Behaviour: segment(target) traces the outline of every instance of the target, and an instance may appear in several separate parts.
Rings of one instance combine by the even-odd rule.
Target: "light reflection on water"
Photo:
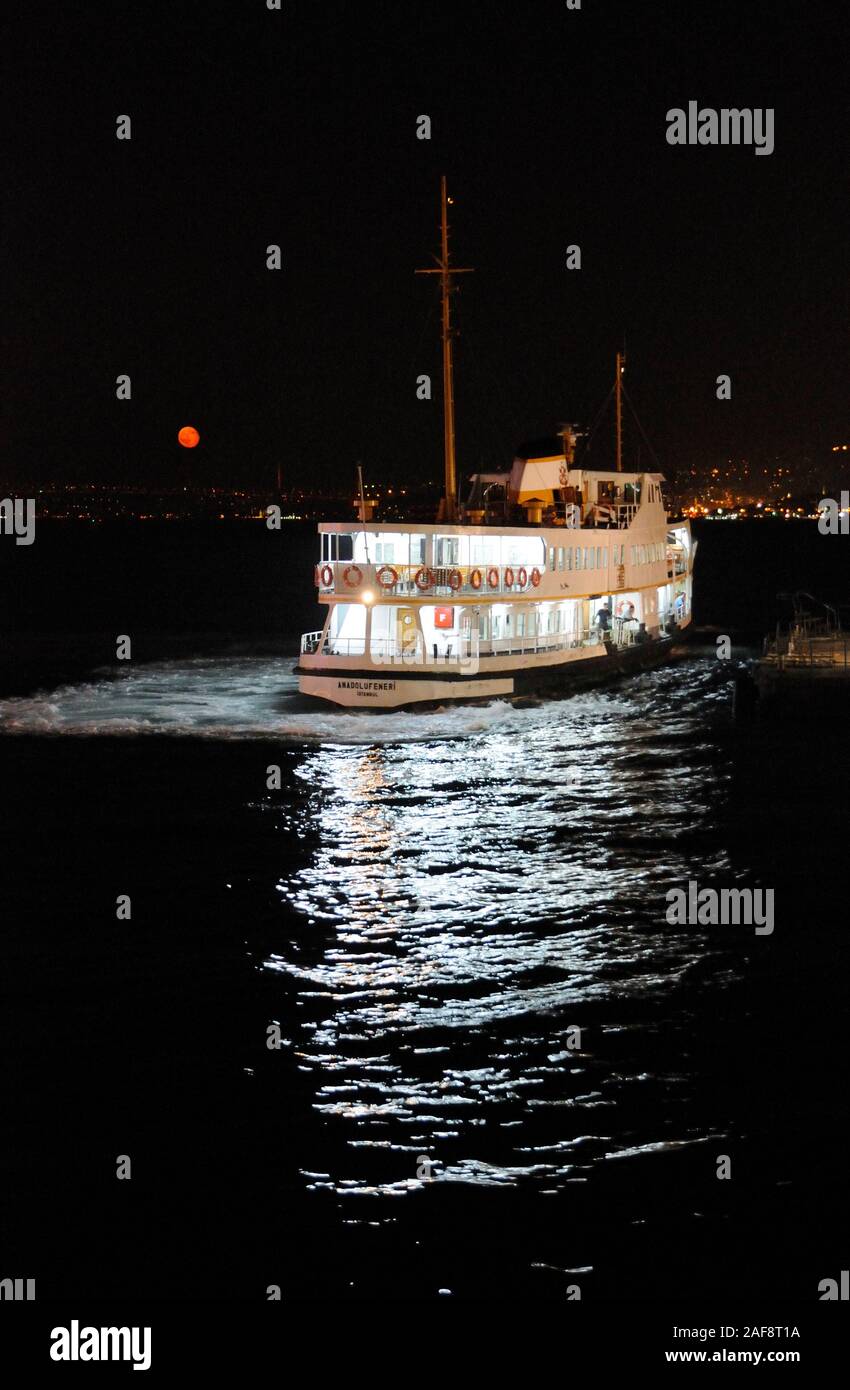
[[[286,872],[276,885],[288,925],[264,969],[282,982],[280,1014],[300,1072],[309,1080],[323,1141],[300,1165],[305,1186],[344,1195],[403,1194],[423,1187],[419,1157],[435,1160],[435,1180],[487,1186],[535,1185],[545,1193],[585,1179],[598,1165],[705,1143],[725,1122],[694,1104],[689,1040],[739,966],[731,947],[664,923],[666,889],[730,872],[717,816],[729,770],[715,730],[724,720],[729,698],[715,661],[692,660],[594,693],[520,709],[506,702],[417,713],[368,714],[307,710],[296,700],[290,661],[241,658],[153,663],[46,694],[0,702],[0,725],[6,732],[273,741],[288,747],[304,796],[258,802],[257,810],[278,817]],[[297,838],[313,848],[307,861],[291,852]]]
[[[596,1163],[703,1143],[716,1132],[713,1122],[690,1112],[691,1075],[682,1059],[694,1014],[737,970],[733,954],[694,931],[665,924],[666,889],[729,869],[715,819],[727,775],[711,733],[710,710],[726,700],[708,663],[693,662],[602,692],[525,709],[478,710],[464,738],[308,749],[297,770],[307,789],[316,855],[279,882],[278,891],[303,926],[265,965],[288,980],[302,1006],[303,1023],[294,1043],[299,1066],[314,1078],[316,1111],[327,1128],[338,1171],[304,1174],[306,1185],[347,1194],[400,1194],[423,1185],[416,1160],[431,1157],[436,1180],[487,1185],[539,1184],[547,1192],[582,1178]],[[573,1025],[582,1029],[580,1050],[574,1050]]]

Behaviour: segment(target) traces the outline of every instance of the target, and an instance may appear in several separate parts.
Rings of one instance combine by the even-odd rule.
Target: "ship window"
[[[561,571],[565,569],[565,551],[564,547],[558,547],[558,570]]]
[[[378,541],[375,548],[376,553],[375,557],[378,564],[385,563],[390,563],[395,559],[394,552],[395,548],[393,542],[382,542]]]
[[[598,569],[602,568],[602,547],[596,547],[596,568]]]
[[[594,569],[594,547],[589,548],[585,548],[584,559],[585,569]]]
[[[630,548],[630,563],[635,565],[636,559],[636,548],[633,544]]]
[[[525,613],[520,612],[517,617],[517,633],[521,636],[525,634]]]
[[[549,551],[549,567],[550,571],[555,571],[555,548],[550,546]]]
[[[582,551],[580,547],[576,547],[575,556],[575,567],[578,572],[582,569]]]
[[[568,571],[572,571],[573,556],[572,547],[567,547],[566,552],[566,567]]]
[[[340,561],[351,561],[353,558],[353,536],[350,534],[341,534],[333,538],[336,542],[337,553],[336,558]]]

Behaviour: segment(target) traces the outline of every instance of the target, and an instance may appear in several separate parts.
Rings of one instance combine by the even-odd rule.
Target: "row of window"
[[[572,571],[608,569],[608,546],[586,547],[549,547],[549,571]],[[630,545],[630,563],[634,565],[659,562],[665,560],[666,550],[665,543],[659,542],[646,545]],[[613,565],[623,565],[625,561],[625,544],[613,545],[611,557]]]
[[[586,547],[549,547],[549,571],[561,571],[607,569],[608,563],[608,546]],[[612,561],[615,565],[624,563],[624,546],[620,545],[612,548]]]
[[[549,571],[595,570],[608,569],[608,546],[551,546],[548,552]],[[347,534],[331,535],[322,532],[321,543],[321,561],[349,561],[353,559],[353,537]],[[664,541],[645,545],[633,545],[629,547],[631,565],[662,562],[666,557],[666,547]],[[440,539],[435,550],[435,563],[439,566],[458,564],[456,538],[451,538],[451,543]],[[374,554],[369,556],[376,564],[393,563],[396,559],[397,548],[391,540],[374,542]],[[414,564],[424,563],[425,549],[425,537],[415,536],[409,540],[409,563]],[[625,544],[614,544],[611,559],[615,566],[625,564]]]
[[[666,545],[663,541],[647,545],[630,546],[630,558],[632,564],[656,563],[666,559]]]
[[[567,614],[559,607],[554,607],[546,614],[537,614],[533,608],[526,612],[521,607],[514,613],[494,613],[492,616],[483,611],[479,616],[479,636],[482,640],[491,638],[495,640],[505,637],[518,636],[532,636],[559,633],[567,630]]]

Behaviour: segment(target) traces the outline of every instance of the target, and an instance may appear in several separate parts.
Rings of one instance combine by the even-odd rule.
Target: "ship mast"
[[[625,369],[626,358],[625,353],[617,351],[616,358],[615,397],[616,407],[616,471],[622,471],[622,383],[621,379]]]
[[[451,276],[470,272],[472,268],[457,268],[450,265],[448,238],[448,206],[452,201],[447,194],[446,178],[444,174],[441,178],[441,254],[437,262],[437,268],[417,270],[416,274],[439,274],[441,278],[444,430],[445,492],[443,512],[445,521],[455,521],[457,511],[457,482],[455,448],[452,341],[453,331],[451,326],[450,297],[453,288]]]

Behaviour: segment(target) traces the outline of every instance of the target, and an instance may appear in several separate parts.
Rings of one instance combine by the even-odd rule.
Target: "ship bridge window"
[[[354,558],[353,551],[353,536],[347,533],[343,534],[322,533],[321,540],[321,558],[323,562],[350,561]]]

